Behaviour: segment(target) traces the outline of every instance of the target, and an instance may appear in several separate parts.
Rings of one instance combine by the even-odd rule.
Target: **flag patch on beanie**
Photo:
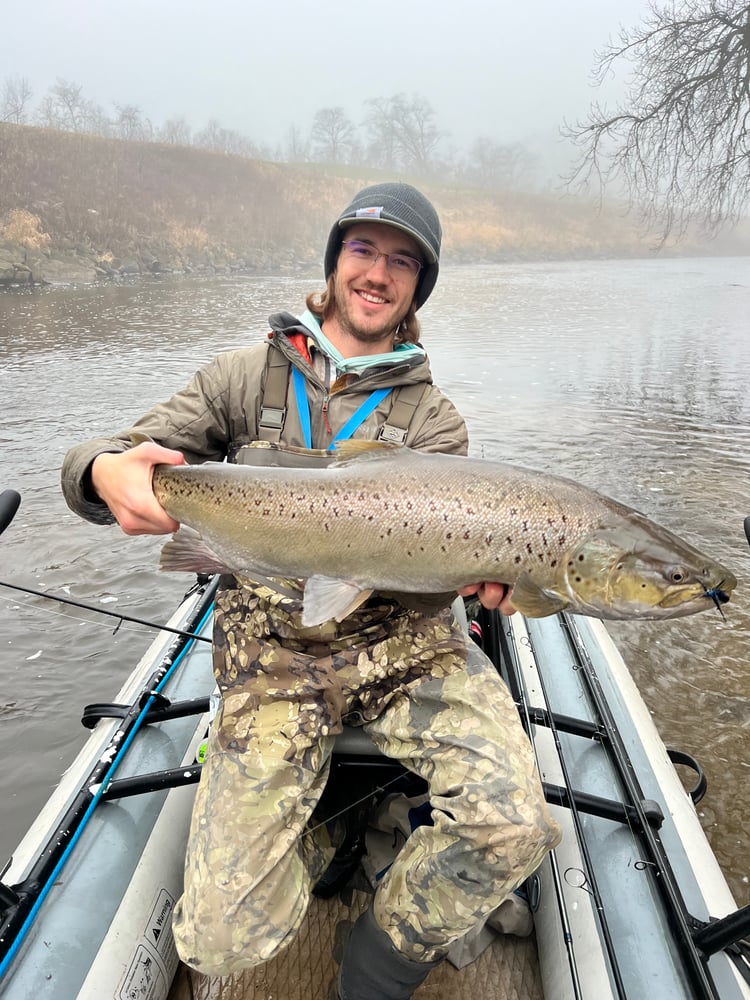
[[[373,217],[380,218],[383,210],[382,206],[377,207],[369,207],[356,210],[356,217],[361,218]]]

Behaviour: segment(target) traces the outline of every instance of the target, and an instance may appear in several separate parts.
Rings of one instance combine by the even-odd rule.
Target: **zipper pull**
[[[326,390],[323,397],[322,408],[322,414],[326,430],[329,435],[333,434],[328,417],[328,404],[330,396],[327,390]]]

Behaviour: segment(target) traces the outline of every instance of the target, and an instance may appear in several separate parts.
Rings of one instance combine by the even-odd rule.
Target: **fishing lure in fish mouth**
[[[704,594],[713,602],[720,614],[723,620],[726,621],[726,617],[722,609],[721,605],[726,603],[730,600],[730,596],[721,588],[724,582],[723,579],[716,587],[709,589],[704,589]]]

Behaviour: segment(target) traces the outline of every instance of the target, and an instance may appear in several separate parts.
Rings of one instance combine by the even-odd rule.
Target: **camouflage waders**
[[[174,932],[182,960],[206,974],[224,975],[267,961],[291,942],[305,915],[312,886],[334,855],[324,826],[310,834],[311,816],[326,782],[334,738],[343,722],[363,725],[379,749],[428,781],[435,825],[415,829],[379,886],[374,901],[374,916],[400,953],[415,961],[431,961],[486,917],[534,869],[560,836],[547,810],[529,746],[510,696],[491,663],[454,623],[449,609],[428,616],[377,598],[342,623],[302,628],[297,603],[266,591],[232,587],[219,592],[216,605],[214,665],[223,699],[212,729],[192,819],[183,896],[175,909]]]

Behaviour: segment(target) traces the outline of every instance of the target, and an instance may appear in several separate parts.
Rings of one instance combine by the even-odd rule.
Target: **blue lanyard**
[[[350,438],[358,428],[375,409],[380,402],[391,392],[392,386],[372,391],[370,395],[332,439],[329,449],[338,441]],[[310,407],[306,392],[304,375],[297,367],[292,367],[292,374],[296,403],[306,447],[312,448]]]

